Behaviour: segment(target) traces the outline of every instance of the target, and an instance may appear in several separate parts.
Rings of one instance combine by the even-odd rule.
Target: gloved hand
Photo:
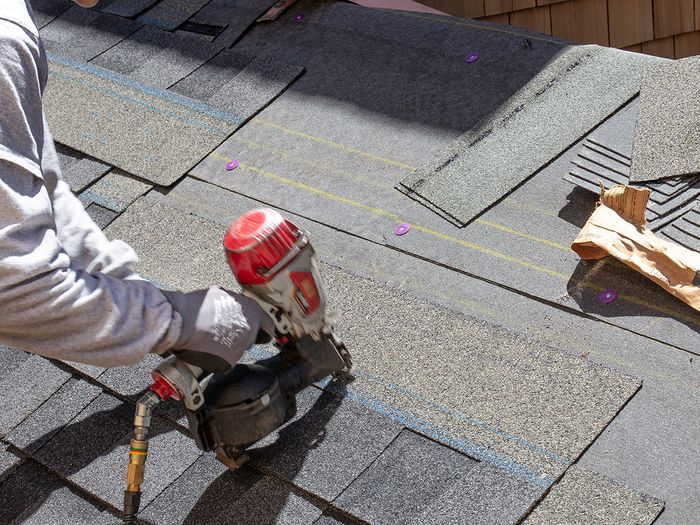
[[[252,299],[241,294],[232,293],[217,287],[212,287],[207,290],[200,290],[189,293],[162,291],[182,320],[181,335],[171,350],[173,354],[187,362],[208,371],[223,373],[230,369],[240,358],[244,351],[256,343],[268,342],[274,333],[274,323],[270,316]]]

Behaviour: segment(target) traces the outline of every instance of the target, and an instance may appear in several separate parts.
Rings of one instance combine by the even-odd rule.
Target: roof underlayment
[[[44,101],[66,179],[110,238],[125,239],[141,257],[136,271],[164,288],[190,290],[214,284],[237,289],[220,249],[227,223],[251,207],[273,206],[311,233],[339,333],[352,353],[357,379],[344,389],[324,381],[299,394],[299,414],[289,423],[251,448],[249,463],[234,473],[193,445],[181,407],[173,401],[157,407],[140,515],[142,524],[342,524],[661,524],[692,523],[698,515],[700,408],[696,312],[618,262],[582,262],[568,247],[594,208],[596,178],[627,183],[643,66],[658,59],[592,46],[578,46],[514,28],[432,14],[371,9],[344,3],[300,0],[273,23],[253,23],[272,3],[247,0],[106,1],[87,13],[69,2],[34,0],[52,71]],[[0,523],[115,523],[120,512],[134,405],[160,358],[151,355],[137,366],[108,369],[55,361],[0,347]],[[664,235],[698,235],[695,181],[654,180],[650,214]],[[617,301],[603,305],[597,295],[610,287],[619,292]],[[272,348],[256,345],[244,360],[268,357]],[[394,234],[401,223],[412,225],[407,235]]]

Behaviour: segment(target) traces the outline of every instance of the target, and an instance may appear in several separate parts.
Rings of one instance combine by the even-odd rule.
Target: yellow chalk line
[[[266,126],[283,132],[290,135],[300,137],[351,153],[357,154],[364,157],[390,165],[413,171],[415,168],[410,165],[374,154],[320,137],[303,132],[287,128],[269,120],[261,117],[255,117],[250,123]]]
[[[567,275],[529,261],[512,256],[499,251],[412,223],[412,229],[493,257],[501,259],[535,271],[556,277],[564,281],[570,281],[595,291],[601,291],[602,287],[588,282],[574,279]],[[394,213],[337,195],[327,191],[270,172],[245,163],[240,163],[239,167],[278,182],[284,185],[298,188],[320,196],[329,200],[341,203],[370,212],[374,215],[387,218],[399,224],[405,222],[401,217]],[[659,306],[634,296],[626,294],[620,294],[618,298],[679,320],[683,320],[699,326],[700,322],[698,318],[679,313],[672,309]],[[214,159],[227,162],[231,160],[213,152],[209,155]]]
[[[297,153],[290,150],[262,144],[248,139],[241,138],[238,134],[234,134],[231,138],[246,145],[259,149],[272,152],[288,158],[293,158],[295,162],[310,166],[322,171],[331,173],[385,189],[390,188],[387,184],[380,183],[375,180],[360,176],[354,174],[346,171],[337,169],[329,164],[309,160],[305,158]]]
[[[247,139],[240,138],[234,135],[234,139],[248,145],[262,149],[275,152],[281,155],[289,157],[294,157],[295,160],[318,169],[329,171],[337,174],[366,182],[379,187],[386,187],[388,186],[360,177],[356,176],[344,171],[335,169],[328,165],[302,159],[297,155],[285,150],[271,146],[264,145]],[[475,219],[476,223],[489,227],[542,244],[546,245],[567,253],[570,251],[570,247],[557,242],[542,238],[517,230],[513,229],[501,224],[488,221],[484,219]],[[332,145],[332,147],[341,147],[346,150],[360,151],[353,148],[348,148],[340,144],[328,141],[319,137],[313,137],[322,143]],[[313,136],[292,130],[275,124],[274,127],[286,133],[298,134],[302,134],[308,137]],[[396,162],[382,157],[378,157],[374,160],[379,160],[386,163],[394,163]],[[215,153],[209,155],[218,160],[229,161]],[[411,170],[416,169],[412,166],[405,164],[406,168]],[[368,155],[372,154],[364,152]]]

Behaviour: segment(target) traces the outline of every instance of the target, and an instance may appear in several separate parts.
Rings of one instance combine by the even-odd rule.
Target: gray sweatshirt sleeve
[[[40,66],[41,46],[37,35],[18,24],[0,19],[0,170],[0,342],[41,355],[102,366],[116,366],[136,363],[148,352],[163,352],[179,338],[181,320],[161,291],[147,281],[121,279],[109,273],[110,263],[115,268],[124,266],[113,256],[120,251],[108,250],[112,255],[98,262],[92,253],[89,257],[94,264],[78,261],[80,254],[63,246],[56,222],[54,205],[66,197],[64,184],[54,177],[45,177],[42,169],[47,141],[51,140],[45,125],[41,99],[42,73]],[[63,217],[62,229],[70,227],[70,219]],[[69,210],[72,203],[64,201],[61,207]],[[66,234],[62,236],[67,239],[76,237]]]

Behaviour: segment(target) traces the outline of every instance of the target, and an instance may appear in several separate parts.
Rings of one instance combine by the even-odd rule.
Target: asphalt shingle
[[[40,35],[48,53],[71,58],[82,62],[86,62],[110,48],[139,28],[141,24],[125,19],[74,5],[59,17],[40,30]]]
[[[478,126],[466,133],[437,156],[403,180],[397,188],[457,225],[463,227],[583,136],[588,131],[626,102],[640,89],[642,65],[659,60],[647,56],[593,46],[577,46],[566,51],[535,77],[515,96]]]
[[[30,460],[23,460],[7,478],[0,482],[0,523],[9,524],[16,518],[28,509],[41,504],[55,490],[62,486],[61,480],[45,468]]]
[[[123,504],[124,479],[128,457],[129,440],[133,437],[133,405],[124,403],[109,395],[101,394],[68,425],[59,432],[36,454],[36,458],[94,495],[118,508]],[[149,435],[149,453],[146,479],[142,487],[142,506],[146,505],[193,463],[200,454],[193,441],[158,418],[153,418]]]
[[[39,501],[19,515],[11,525],[61,525],[65,524],[78,525],[113,525],[117,521],[115,517],[96,506],[69,488],[64,486],[53,491],[44,499]]]
[[[74,6],[73,0],[31,0],[31,4],[34,14],[34,18],[37,28],[41,29],[53,20],[59,16],[72,6]]]
[[[166,89],[195,70],[217,53],[221,48],[193,35],[175,34],[153,27],[146,26],[90,62],[95,65],[106,68],[127,76],[138,82],[161,89]]]
[[[117,216],[117,212],[111,210],[94,203],[90,203],[87,207],[86,210],[91,219],[102,229],[106,228]]]
[[[150,373],[163,361],[160,356],[153,354],[147,354],[139,363],[129,366],[108,368],[104,373],[99,376],[99,381],[106,386],[119,394],[127,396],[135,396],[143,391],[151,385],[153,381]]]
[[[61,162],[63,179],[69,184],[72,191],[78,193],[107,173],[111,168],[111,166],[91,158],[80,155],[82,158],[76,159],[76,161],[64,167]]]
[[[605,477],[572,465],[565,475],[523,523],[523,525],[603,525],[607,524],[626,525],[647,525],[653,523],[663,509],[663,503],[655,499],[632,490]]]
[[[329,501],[333,500],[385,450],[403,428],[388,418],[349,400],[345,400],[327,392],[322,394],[316,388],[308,388],[298,395],[298,414],[290,423],[259,442],[250,449],[249,455],[254,463]]]
[[[261,524],[310,524],[321,515],[321,510],[316,506],[273,478],[262,474],[245,465],[233,473],[215,460],[210,453],[198,459],[180,478],[171,485],[150,505],[141,512],[139,518],[154,525],[169,525],[190,524],[215,525],[221,523],[244,525],[252,523]]]
[[[74,418],[102,392],[100,388],[83,380],[71,378],[64,384],[48,399],[20,424],[16,427],[6,436],[6,440],[28,453],[33,454],[42,446],[57,432]]]
[[[60,369],[44,358],[37,356],[32,356],[22,362],[9,373],[0,377],[0,435],[5,435],[32,413],[70,378],[70,374]]]
[[[4,443],[0,443],[0,483],[11,474],[21,461],[20,457],[8,450],[8,447]]]
[[[12,348],[0,344],[0,380],[1,382],[3,377],[11,372],[25,361],[31,357],[31,354]]]
[[[371,523],[395,524],[404,523],[444,493],[463,476],[467,475],[477,465],[476,461],[409,431],[404,431],[399,436],[383,454],[333,502],[338,507]]]
[[[264,107],[301,73],[302,69],[267,60],[256,60],[214,96],[224,110],[241,111],[237,114],[227,113],[172,93],[147,87],[123,76],[89,65],[79,64],[71,60],[54,57],[51,61],[51,79],[43,97],[48,120],[55,138],[62,143],[81,150],[137,176],[158,184],[167,185],[178,179],[248,119]],[[263,82],[262,73],[271,75],[270,82]]]
[[[546,485],[583,451],[638,388],[640,381],[547,347],[492,324],[449,311],[417,297],[392,290],[376,282],[365,280],[321,263],[330,309],[338,313],[338,332],[348,345],[361,375],[349,389],[367,405],[379,398],[390,417],[401,417],[416,429],[431,433],[438,439],[453,440],[453,445]],[[138,271],[157,281],[191,289],[215,282],[228,286],[233,277],[221,258],[220,245],[225,227],[188,214],[168,205],[168,199],[149,196],[136,202],[109,227],[109,234],[133,243],[142,256]],[[238,214],[247,208],[238,201],[207,201],[207,209],[227,209]],[[168,241],[179,237],[179,247]],[[183,249],[192,255],[184,260]],[[390,412],[399,407],[401,416]]]
[[[286,63],[271,56],[266,56],[254,58],[231,51],[225,50],[204,66],[173,86],[172,90],[203,101],[225,111],[237,115],[246,120],[250,118],[279,95],[304,72],[304,68],[293,63]]]
[[[160,0],[116,0],[102,10],[105,12],[124,17],[134,17],[148,9]]]
[[[139,16],[138,20],[144,23],[156,26],[162,29],[170,31],[174,30],[198,11],[207,4],[211,0],[162,0]]]
[[[253,22],[276,2],[273,0],[211,0],[188,21],[209,26],[226,25],[224,32],[215,39],[215,43],[219,44],[225,47],[229,47],[235,43]]]
[[[520,523],[520,519],[526,515],[533,504],[543,494],[543,489],[525,481],[508,475],[485,462],[480,462],[464,476],[455,481],[454,485],[437,499],[416,515],[409,518],[410,525],[438,525],[452,523],[462,523],[472,525],[503,525]]]
[[[81,200],[85,200],[93,202],[101,206],[117,213],[121,213],[133,202],[139,197],[151,189],[153,186],[117,170],[112,170],[81,194]]]
[[[700,63],[695,56],[687,59],[650,64],[645,70],[640,96],[640,105],[634,141],[630,178],[632,182],[648,181],[666,177],[681,176],[700,172],[700,135],[697,130],[700,120],[700,97],[696,88],[700,80],[699,68]]]

